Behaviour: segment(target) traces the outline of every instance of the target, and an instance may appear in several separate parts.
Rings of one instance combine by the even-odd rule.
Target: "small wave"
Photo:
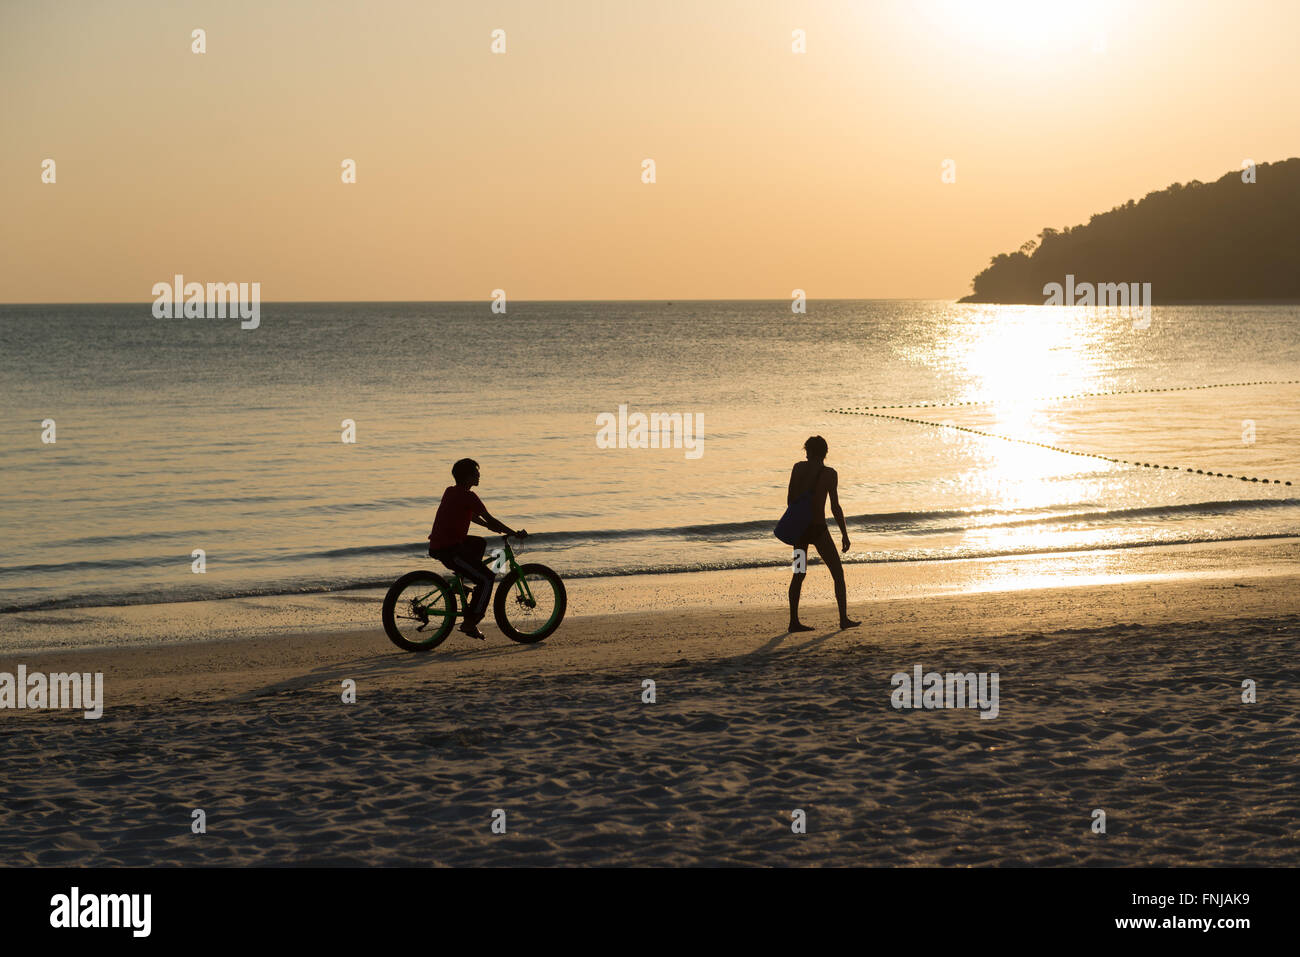
[[[1066,512],[1052,515],[986,523],[978,526],[982,529],[1019,527],[1061,522],[1112,522],[1133,519],[1204,515],[1220,515],[1261,509],[1282,508],[1300,506],[1300,499],[1247,499],[1160,506],[1148,506],[1092,511]],[[971,527],[962,525],[924,529],[925,533],[946,533],[966,530]]]
[[[315,580],[207,590],[192,589],[104,594],[85,594],[72,598],[50,598],[0,607],[0,615],[89,607],[108,607],[246,598],[286,597],[324,594],[365,589],[386,589],[397,576],[396,572],[391,576],[380,579],[351,579]],[[1143,540],[1044,547],[1031,545],[1007,549],[948,549],[896,551],[844,559],[845,564],[887,564],[891,563],[1022,557],[1160,546],[1292,539],[1300,537],[1295,531],[1246,535],[1221,535],[1207,534],[1162,540]],[[746,559],[617,566],[575,571],[559,569],[565,579],[605,578],[626,575],[676,574],[720,570],[738,570],[768,568],[789,568],[789,558],[778,560]],[[442,569],[433,567],[439,574],[446,574]],[[818,563],[814,555],[809,562]]]
[[[964,531],[1017,527],[1062,522],[1109,522],[1133,519],[1218,514],[1300,506],[1300,498],[1248,499],[1100,510],[1094,503],[1057,504],[1017,509],[990,509],[986,508],[865,513],[847,517],[854,532],[910,532],[914,534],[944,534]],[[529,545],[564,547],[590,543],[663,538],[728,541],[747,537],[764,538],[770,535],[776,521],[766,519],[737,522],[631,529],[599,529],[530,533]],[[325,549],[292,554],[239,555],[241,567],[323,559],[339,559],[424,554],[425,543],[407,541]],[[179,560],[176,552],[143,557],[0,566],[0,575],[171,567]],[[958,518],[959,524],[933,525]]]

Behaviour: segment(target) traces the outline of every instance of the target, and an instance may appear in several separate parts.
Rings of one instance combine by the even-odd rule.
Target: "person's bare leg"
[[[812,630],[811,626],[803,625],[798,619],[798,608],[803,581],[806,575],[802,573],[794,573],[792,577],[789,592],[790,618],[787,632],[799,632]]]
[[[818,538],[815,543],[819,556],[832,574],[840,621],[840,628],[845,629],[859,626],[861,622],[849,619],[847,615],[847,602],[846,585],[841,561],[828,532]]]

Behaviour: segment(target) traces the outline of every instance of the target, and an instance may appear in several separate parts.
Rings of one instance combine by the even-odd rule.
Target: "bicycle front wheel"
[[[494,617],[502,632],[514,641],[527,644],[539,642],[552,634],[561,623],[567,607],[567,597],[563,581],[554,570],[539,564],[525,564],[507,575],[498,587],[494,601]]]
[[[404,650],[416,652],[430,651],[443,642],[453,627],[457,613],[455,596],[450,586],[442,577],[432,572],[420,570],[408,573],[400,578],[391,586],[384,600],[382,614],[385,631],[393,643]]]

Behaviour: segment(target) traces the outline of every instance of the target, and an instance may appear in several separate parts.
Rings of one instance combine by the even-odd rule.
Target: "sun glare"
[[[962,42],[979,51],[1035,57],[1058,52],[1064,48],[1105,47],[1100,5],[1033,0],[932,0],[921,7],[932,26],[956,35]]]

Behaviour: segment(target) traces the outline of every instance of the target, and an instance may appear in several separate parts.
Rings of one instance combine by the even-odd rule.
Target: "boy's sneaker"
[[[471,637],[481,640],[485,640],[486,636],[478,629],[476,623],[469,623],[467,622],[458,627],[461,632]]]

